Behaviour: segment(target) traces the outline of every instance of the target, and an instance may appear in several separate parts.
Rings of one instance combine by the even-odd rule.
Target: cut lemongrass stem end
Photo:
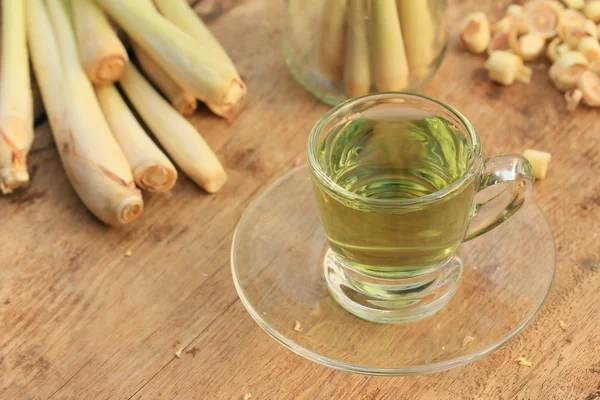
[[[516,4],[509,4],[506,11],[506,15],[510,17],[519,17],[523,14],[524,10],[523,6]]]
[[[54,30],[43,0],[27,0],[28,37],[32,63],[58,151],[66,173],[73,187],[83,202],[95,216],[105,223],[118,226],[132,221],[139,217],[144,209],[140,191],[135,188],[129,165],[108,127],[100,109],[93,89],[78,59],[75,40],[62,2],[52,1],[47,3],[53,17]]]
[[[147,77],[171,103],[178,112],[186,116],[191,115],[197,110],[197,100],[194,95],[187,91],[182,87],[160,66],[141,48],[133,42],[132,46],[137,60],[144,73]]]
[[[397,0],[398,12],[410,71],[411,75],[418,78],[422,78],[426,75],[435,56],[434,41],[434,29],[432,17],[429,9],[428,0]]]
[[[149,4],[145,2],[128,1],[116,0],[95,0],[128,34],[138,44],[181,86],[205,103],[216,113],[221,116],[230,119],[236,115],[246,94],[246,84],[221,60],[214,57],[213,53],[199,45],[198,41],[163,16]]]
[[[369,93],[371,86],[371,75],[369,49],[367,20],[366,18],[368,6],[366,0],[348,0],[348,28],[346,44],[347,46],[345,54],[345,64],[343,72],[345,89],[348,97],[356,97]]]
[[[71,0],[72,12],[78,44],[78,50],[81,62],[91,81],[98,84],[109,84],[118,80],[129,60],[126,50],[113,29],[103,11],[97,6],[93,0]]]
[[[523,152],[523,156],[529,161],[533,168],[536,179],[543,179],[547,176],[548,167],[552,157],[550,153],[533,149],[527,149]]]
[[[487,50],[489,55],[494,51],[510,51],[509,36],[509,32],[498,32],[493,35],[490,43]]]
[[[489,78],[493,81],[505,85],[510,85],[515,82],[515,80],[525,83],[531,83],[532,70],[524,65],[522,60],[518,55],[505,51],[493,51],[485,64],[485,68],[488,72]]]
[[[577,87],[578,82],[581,75],[588,70],[588,60],[582,53],[574,51],[568,51],[567,53],[561,54],[550,68],[549,73],[550,78],[556,88],[561,91],[565,91]]]
[[[563,8],[561,4],[551,0],[536,0],[525,3],[524,12],[522,16],[521,22],[524,27],[523,30],[528,33],[536,33],[541,35],[547,39],[554,37],[557,33],[557,31],[563,10]]]
[[[583,54],[590,61],[595,59],[600,58],[600,44],[596,38],[590,37],[584,37],[579,41],[577,50]]]
[[[323,9],[320,35],[318,56],[319,68],[323,76],[332,81],[338,81],[342,79],[342,75],[344,59],[346,16],[347,0],[326,0]]]
[[[583,0],[562,0],[562,1],[568,8],[578,10],[584,9],[585,3],[585,1]]]
[[[481,12],[476,12],[468,15],[461,24],[459,34],[459,38],[462,45],[469,51],[476,54],[483,53],[487,48],[491,39],[491,34],[489,21],[485,13]]]
[[[169,103],[159,94],[131,63],[127,68],[120,82],[122,88],[137,111],[169,155],[188,177],[208,192],[213,193],[219,190],[225,183],[227,176],[222,166],[213,152],[196,129],[192,126],[190,122],[173,109]]]
[[[596,0],[591,0],[593,1],[587,1],[584,8],[584,13],[587,18],[595,23],[600,23],[600,1]]]
[[[547,45],[546,55],[549,61],[554,62],[555,62],[559,55],[557,50],[558,46],[562,44],[562,42],[560,38],[556,37]]]
[[[585,71],[580,77],[578,83],[578,89],[581,90],[584,103],[591,107],[600,107],[600,77],[596,74],[590,71]]]
[[[396,0],[379,0],[371,3],[371,20],[372,60],[373,76],[376,88],[380,91],[402,91],[408,87],[409,79],[409,69],[401,27],[397,9]]]
[[[578,106],[581,102],[583,97],[583,93],[580,89],[576,88],[575,89],[571,89],[565,92],[564,96],[567,104],[567,110],[571,112],[575,111]]]
[[[0,191],[5,194],[10,192],[29,183],[29,175],[27,169],[27,156],[34,138],[33,125],[33,106],[26,34],[26,7],[24,1],[2,0],[2,39],[0,79]]]
[[[176,182],[177,172],[172,163],[148,136],[124,101],[116,88],[112,85],[95,85],[97,97],[113,133],[131,166],[136,184],[144,190],[152,192],[165,192],[170,190]]]
[[[510,29],[513,23],[513,18],[511,17],[506,16],[495,23],[491,26],[491,33],[494,34],[502,32],[508,32]]]

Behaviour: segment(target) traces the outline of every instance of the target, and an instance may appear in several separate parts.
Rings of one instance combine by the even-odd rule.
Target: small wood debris
[[[299,332],[303,331],[302,330],[301,324],[300,322],[296,320],[295,323],[294,327],[294,331]]]
[[[303,159],[299,156],[297,156],[293,161],[292,166],[295,167],[299,166],[301,164],[302,160]]]
[[[250,392],[246,393],[243,397],[243,400],[249,400],[251,398],[252,394]]]
[[[175,356],[180,359],[182,358],[181,356],[183,349],[183,347],[179,348],[175,353]]]
[[[559,321],[559,325],[562,330],[565,331],[567,330],[567,326],[564,321],[560,320]]]
[[[131,257],[132,255],[133,254],[131,249],[127,249],[124,254],[126,258],[127,257]]]
[[[475,340],[475,338],[471,336],[467,336],[463,339],[462,346],[463,347],[464,347],[469,343]]]
[[[518,363],[518,364],[523,366],[530,367],[533,365],[531,361],[528,361],[525,357],[521,356],[516,360]]]
[[[447,348],[444,346],[442,346],[442,350],[445,350]]]

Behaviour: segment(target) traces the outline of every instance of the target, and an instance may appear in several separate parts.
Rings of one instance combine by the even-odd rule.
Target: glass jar
[[[445,54],[447,43],[444,21],[447,0],[287,0],[287,19],[284,30],[284,51],[287,64],[296,80],[319,99],[333,106],[347,99],[373,92],[406,91],[417,91],[427,83],[438,69]]]

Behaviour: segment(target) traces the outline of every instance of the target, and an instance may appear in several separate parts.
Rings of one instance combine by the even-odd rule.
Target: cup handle
[[[519,210],[531,193],[535,179],[532,166],[524,157],[517,155],[505,155],[485,160],[484,169],[481,179],[478,192],[475,199],[476,203],[475,212],[466,236],[466,241],[473,239],[493,229],[508,219]]]

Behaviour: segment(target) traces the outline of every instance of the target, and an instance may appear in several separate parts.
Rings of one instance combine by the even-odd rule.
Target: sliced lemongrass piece
[[[570,9],[574,9],[579,10],[583,9],[585,4],[584,0],[562,0],[562,1],[565,5],[567,7]]]
[[[519,28],[517,24],[513,24],[508,35],[508,42],[511,50],[525,61],[533,60],[543,53],[545,45],[545,40],[543,36],[537,33],[528,33],[520,37],[519,36]]]
[[[132,104],[158,140],[169,155],[190,179],[210,193],[218,191],[225,183],[227,176],[221,164],[214,153],[191,123],[178,113],[171,106],[152,86],[133,65],[129,64],[120,80],[120,84]]]
[[[194,11],[186,0],[153,0],[156,6],[164,16],[178,26],[184,31],[197,40],[201,42],[203,47],[207,48],[214,56],[222,60],[224,66],[226,65],[234,71],[237,76],[239,76],[237,69],[228,54],[208,28]]]
[[[577,50],[583,54],[590,61],[595,59],[600,58],[600,44],[596,38],[590,37],[589,36],[583,38],[579,41]]]
[[[521,19],[521,24],[525,26],[525,29],[521,28],[521,32],[524,30],[529,33],[536,33],[541,35],[546,39],[554,37],[557,33],[557,30],[563,9],[562,4],[549,0],[535,0],[528,3],[524,6],[524,13]]]
[[[366,16],[368,7],[366,0],[349,0],[348,9],[348,29],[346,42],[347,46],[345,56],[345,64],[343,72],[345,89],[348,97],[355,97],[363,95],[370,91],[371,83],[371,75],[368,36],[368,29]]]
[[[491,40],[491,33],[489,21],[485,13],[481,12],[476,12],[468,15],[461,24],[459,38],[462,45],[469,51],[476,54],[483,53],[487,48]]]
[[[598,58],[590,60],[589,66],[589,70],[597,74],[600,74],[600,58]]]
[[[519,56],[507,51],[493,51],[484,66],[488,72],[489,78],[493,81],[505,85],[511,85],[516,80],[525,83],[531,83],[532,70],[524,65],[522,60]]]
[[[550,153],[532,149],[527,149],[523,152],[523,156],[529,161],[533,168],[536,179],[544,179],[547,174],[548,168],[550,162],[552,157]]]
[[[171,78],[171,76],[161,67],[142,49],[137,44],[132,43],[133,50],[141,68],[145,74],[155,85],[159,90],[171,103],[175,109],[183,115],[187,116],[193,114],[197,108],[197,100],[194,95],[187,91]]]
[[[119,78],[129,60],[126,50],[113,29],[104,13],[93,0],[76,0],[71,2],[72,13],[78,44],[78,49],[81,62],[91,81],[98,84],[106,84],[116,82]]]
[[[0,81],[1,88],[0,93],[0,191],[5,194],[12,192],[16,188],[24,186],[29,182],[29,175],[27,169],[27,155],[30,149],[34,138],[33,123],[33,100],[31,87],[28,55],[26,25],[26,7],[24,1],[2,0],[2,39]]]
[[[562,35],[564,39],[565,43],[569,45],[571,49],[576,50],[581,39],[587,37],[591,37],[597,39],[598,31],[596,26],[591,20],[586,20],[583,25],[579,26],[566,27],[563,31]]]
[[[576,88],[569,90],[565,92],[564,96],[567,104],[567,110],[571,112],[575,111],[578,106],[580,103],[583,97],[583,93],[580,89]]]
[[[492,25],[490,30],[492,35],[493,34],[494,34],[502,32],[509,32],[513,22],[513,18],[511,17],[506,16],[501,19]]]
[[[487,50],[489,55],[494,51],[502,50],[503,51],[510,51],[509,36],[509,32],[498,32],[493,35]]]
[[[555,37],[548,45],[546,51],[546,55],[549,61],[554,62],[555,62],[558,57],[559,53],[558,53],[557,49],[562,43],[561,39],[557,37]]]
[[[561,91],[565,91],[576,87],[581,76],[584,72],[588,70],[588,60],[582,53],[574,51],[569,51],[559,56],[555,63],[549,68],[549,75],[551,80],[556,88]]]
[[[571,51],[571,48],[565,43],[560,43],[556,48],[556,52],[558,56],[559,56],[567,52]],[[558,39],[560,39],[559,37]]]
[[[524,7],[520,5],[516,4],[509,4],[506,11],[506,16],[511,17],[519,17],[523,14],[524,10]]]
[[[32,63],[60,158],[71,184],[88,209],[102,221],[112,225],[121,225],[132,221],[139,217],[144,209],[140,191],[135,188],[130,168],[119,146],[114,139],[107,125],[89,80],[78,59],[75,40],[66,12],[59,1],[48,1],[48,6],[53,15],[54,29],[42,0],[27,0],[28,37]]]
[[[346,16],[347,0],[326,0],[323,8],[321,26],[318,56],[319,68],[322,75],[333,81],[338,81],[342,79],[344,57]]]
[[[373,76],[376,88],[380,91],[400,91],[407,88],[409,80],[409,69],[401,27],[395,0],[379,0],[371,3],[371,17],[372,60]]]
[[[95,0],[128,34],[138,44],[180,85],[206,104],[217,114],[230,119],[234,117],[239,109],[247,91],[245,83],[238,77],[236,73],[196,40],[162,15],[146,1]]]
[[[596,74],[590,71],[585,71],[587,72],[582,73],[580,77],[577,85],[579,89],[582,93],[584,103],[591,107],[600,107],[600,77]]]
[[[596,23],[600,23],[600,1],[597,0],[587,1],[583,10],[586,17]]]
[[[434,49],[434,30],[432,18],[428,4],[428,0],[397,0],[398,12],[411,76],[421,78],[426,75],[435,56]]]
[[[560,37],[563,42],[567,43],[567,33],[570,31],[582,29],[587,19],[585,18],[584,14],[576,10],[566,9],[560,14],[560,18],[557,29],[558,36]]]
[[[95,89],[101,107],[115,137],[128,160],[131,166],[136,184],[144,190],[152,192],[165,192],[170,190],[176,182],[177,172],[172,163],[148,136],[135,117],[113,84],[109,85],[96,85]]]

